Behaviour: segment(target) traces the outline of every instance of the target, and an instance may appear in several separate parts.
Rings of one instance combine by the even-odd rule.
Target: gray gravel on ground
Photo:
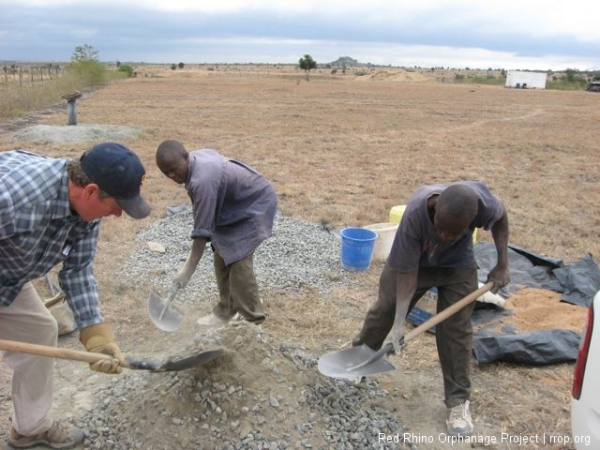
[[[218,345],[231,349],[239,360],[232,367],[208,368],[202,374],[189,370],[160,376],[136,371],[125,374],[97,395],[101,403],[81,419],[80,425],[90,430],[85,447],[94,449],[175,448],[236,450],[241,449],[383,449],[392,447],[381,443],[380,434],[402,436],[404,429],[392,412],[378,405],[378,399],[388,396],[375,379],[368,379],[357,385],[349,381],[324,377],[317,370],[318,356],[286,342],[272,342],[262,329],[242,321],[224,328],[238,327],[230,341],[219,330],[195,337],[203,349]],[[333,287],[356,283],[356,274],[341,268],[341,243],[338,232],[323,224],[311,223],[277,212],[273,236],[258,247],[255,256],[255,269],[260,289],[308,290],[328,293]],[[191,247],[192,214],[188,205],[168,207],[169,214],[140,232],[137,238],[144,243],[152,242],[164,247],[164,253],[153,251],[146,245],[133,254],[122,270],[122,276],[135,280],[149,280],[165,293],[184,263]],[[211,251],[208,247],[190,283],[178,296],[178,301],[195,302],[199,298],[217,295]],[[401,441],[392,448],[417,448]],[[129,415],[123,414],[133,403],[138,412]],[[148,426],[153,429],[152,443],[147,440]],[[256,371],[251,377],[246,374],[247,370]],[[157,417],[149,411],[161,411]]]
[[[98,392],[101,403],[78,420],[77,425],[89,430],[84,448],[99,449],[196,449],[249,450],[318,449],[326,450],[375,449],[417,449],[415,445],[403,442],[404,429],[393,413],[378,404],[389,393],[379,388],[377,380],[367,379],[359,384],[321,376],[317,371],[317,358],[304,350],[284,343],[275,343],[258,327],[243,322],[220,330],[213,330],[201,338],[202,347],[227,345],[232,352],[232,360],[219,365],[218,360],[197,369],[165,374],[134,372],[123,374],[113,383]],[[380,440],[382,436],[398,436],[398,441],[391,445]]]
[[[43,142],[62,143],[67,142],[74,143],[110,140],[115,141],[136,137],[144,128],[128,126],[99,124],[88,124],[66,125],[62,126],[37,124],[23,128],[11,133],[4,134],[1,140],[16,142]]]
[[[341,267],[341,242],[338,233],[327,226],[312,223],[284,215],[278,211],[275,219],[273,236],[261,244],[255,252],[254,264],[259,290],[280,289],[290,289],[294,290],[311,289],[321,293],[326,292],[337,286],[346,286],[357,282],[355,273],[346,271]],[[122,270],[122,275],[128,277],[133,281],[143,279],[152,279],[156,289],[164,295],[168,293],[170,286],[186,261],[192,242],[190,237],[193,226],[191,208],[181,205],[171,209],[177,212],[152,224],[137,235],[138,239],[146,243],[151,242],[160,244],[165,250],[164,254],[152,250],[147,246],[134,253]],[[212,250],[208,247],[187,287],[179,293],[177,299],[182,302],[192,302],[215,297],[218,293],[214,274]]]

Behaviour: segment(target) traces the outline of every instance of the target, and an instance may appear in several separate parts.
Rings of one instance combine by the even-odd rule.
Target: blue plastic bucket
[[[368,269],[371,264],[375,242],[378,236],[376,232],[366,228],[350,227],[341,230],[341,258],[342,266],[345,270],[356,271],[363,271]]]

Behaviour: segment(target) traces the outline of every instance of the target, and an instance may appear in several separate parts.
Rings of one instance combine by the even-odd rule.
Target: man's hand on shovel
[[[91,370],[108,374],[117,374],[121,373],[125,360],[124,356],[115,342],[114,333],[109,323],[100,323],[84,328],[80,332],[80,340],[84,345],[88,352],[105,354],[113,357],[113,360],[101,360],[94,363],[90,363]]]
[[[385,342],[384,341],[384,345],[391,344],[393,349],[393,353],[397,355],[401,354],[403,347],[405,346],[404,341],[405,328],[403,323],[399,324],[395,324],[389,334]]]
[[[190,279],[192,274],[188,272],[182,271],[174,278],[172,282],[171,291],[185,288],[189,282]]]

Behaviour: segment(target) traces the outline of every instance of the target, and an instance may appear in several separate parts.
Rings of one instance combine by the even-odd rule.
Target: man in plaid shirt
[[[149,216],[150,208],[139,194],[145,171],[138,157],[130,150],[119,144],[108,142],[94,146],[77,160],[49,158],[22,151],[0,152],[0,338],[48,346],[57,346],[58,329],[56,321],[37,293],[31,281],[44,275],[61,262],[59,282],[77,323],[81,341],[88,351],[108,354],[114,357],[114,361],[105,360],[92,364],[90,369],[105,373],[120,373],[123,356],[115,342],[112,326],[105,322],[99,311],[97,283],[92,273],[101,217],[120,216],[123,211],[137,220]],[[71,447],[83,442],[84,432],[74,427],[55,423],[49,416],[52,403],[53,359],[16,352],[0,352],[2,359],[13,369],[12,390],[13,408],[12,427],[8,436],[9,445],[17,448],[44,445],[54,448]]]

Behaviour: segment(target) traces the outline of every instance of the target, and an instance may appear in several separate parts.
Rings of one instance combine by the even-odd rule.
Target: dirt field
[[[165,139],[179,139],[189,148],[213,148],[254,165],[273,182],[279,197],[279,207],[285,214],[338,227],[387,222],[390,207],[405,203],[412,191],[423,184],[482,178],[505,203],[509,213],[511,243],[573,263],[587,253],[600,255],[600,162],[597,127],[600,122],[600,97],[597,93],[541,90],[514,90],[498,87],[436,83],[424,74],[408,74],[391,69],[366,76],[330,75],[328,71],[312,74],[309,83],[301,72],[286,67],[214,66],[173,71],[157,67],[140,69],[139,76],[84,95],[77,105],[79,123],[135,126],[144,130],[137,138],[121,141],[141,155],[148,172],[143,192],[154,208],[151,218],[137,222],[127,218],[105,220],[95,270],[100,284],[104,315],[115,324],[121,348],[130,353],[154,352],[159,355],[193,335],[193,319],[189,316],[181,332],[168,336],[150,326],[143,306],[149,285],[132,286],[121,282],[114,272],[140,242],[135,240],[136,231],[165,215],[165,207],[187,201],[185,191],[160,174],[153,161],[157,145]],[[539,436],[570,437],[570,386],[573,367],[572,363],[540,368],[501,363],[473,368],[472,410],[477,434],[484,436]],[[323,298],[310,293],[287,297],[281,292],[263,292],[269,316],[262,328],[272,336],[313,349],[317,354],[343,345],[357,332],[370,301],[375,299],[381,264],[360,275],[361,285]],[[401,356],[390,357],[397,370],[379,377],[382,386],[391,393],[383,402],[415,436],[437,436],[445,431],[441,376],[433,337],[428,334],[415,339]],[[0,151],[18,147],[53,156],[77,156],[93,143],[9,142],[0,135]],[[83,370],[74,378],[64,368],[57,380],[57,416],[71,416],[69,392],[91,388]],[[60,106],[30,120],[45,125],[66,125],[66,108]],[[573,448],[562,444],[517,444],[503,441],[486,448]],[[0,432],[8,425],[9,400],[0,405]],[[469,448],[437,442],[419,444],[422,449]],[[62,345],[80,349],[76,337],[64,338]],[[490,241],[490,233],[479,231],[479,240]]]

